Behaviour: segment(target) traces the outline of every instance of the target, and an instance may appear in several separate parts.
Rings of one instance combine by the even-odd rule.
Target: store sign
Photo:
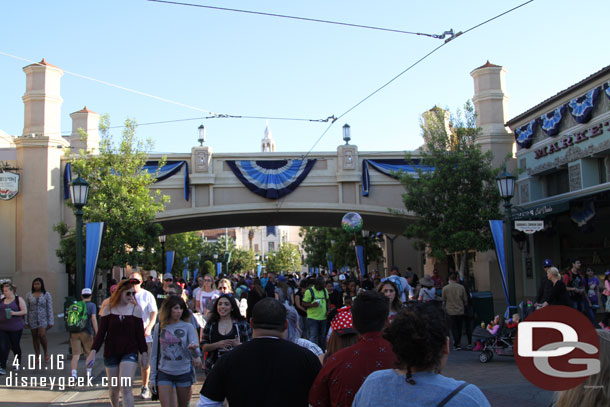
[[[543,229],[544,227],[544,221],[529,220],[527,221],[515,221],[514,226],[516,230],[521,231],[528,234],[532,234]]]
[[[551,144],[535,150],[535,159],[539,159],[568,148],[592,138],[604,134],[604,128],[608,129],[610,126],[610,121],[605,121],[582,131],[567,136]]]
[[[20,176],[16,173],[5,171],[0,173],[0,200],[10,200],[18,194],[19,190],[19,180]]]

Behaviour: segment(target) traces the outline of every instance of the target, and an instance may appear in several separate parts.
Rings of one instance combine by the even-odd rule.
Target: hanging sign
[[[514,226],[516,230],[521,231],[528,234],[532,234],[543,229],[544,227],[544,221],[540,220],[528,220],[526,221],[515,221]]]
[[[0,173],[0,200],[10,200],[18,194],[19,190],[19,181],[20,175],[12,172],[5,171]]]

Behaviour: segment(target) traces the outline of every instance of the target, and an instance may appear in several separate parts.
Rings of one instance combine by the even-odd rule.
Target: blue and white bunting
[[[559,133],[559,129],[560,125],[565,113],[565,105],[561,105],[551,112],[545,114],[540,117],[541,123],[541,127],[548,137],[554,137]]]
[[[570,100],[567,104],[569,111],[572,116],[578,123],[583,124],[588,122],[591,118],[592,112],[598,97],[600,89],[598,86],[583,95],[577,98]]]
[[[538,119],[534,119],[527,124],[519,128],[515,129],[515,138],[518,145],[523,148],[529,148],[533,141],[534,136],[538,122]]]
[[[298,187],[307,176],[315,164],[316,159],[307,159],[303,160],[268,160],[262,161],[240,160],[226,160],[227,163],[237,178],[251,191],[256,194],[268,199],[278,199],[291,193]]]

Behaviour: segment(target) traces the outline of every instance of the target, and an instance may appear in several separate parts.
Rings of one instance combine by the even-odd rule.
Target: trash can
[[[492,292],[488,291],[484,291],[480,292],[472,292],[472,300],[474,311],[474,326],[478,326],[483,322],[488,323],[493,320],[494,316],[494,309]]]

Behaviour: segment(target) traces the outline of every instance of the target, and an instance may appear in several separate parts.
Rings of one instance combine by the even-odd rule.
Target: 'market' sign
[[[0,200],[10,200],[18,194],[19,190],[19,174],[5,171],[6,172],[0,172]]]

